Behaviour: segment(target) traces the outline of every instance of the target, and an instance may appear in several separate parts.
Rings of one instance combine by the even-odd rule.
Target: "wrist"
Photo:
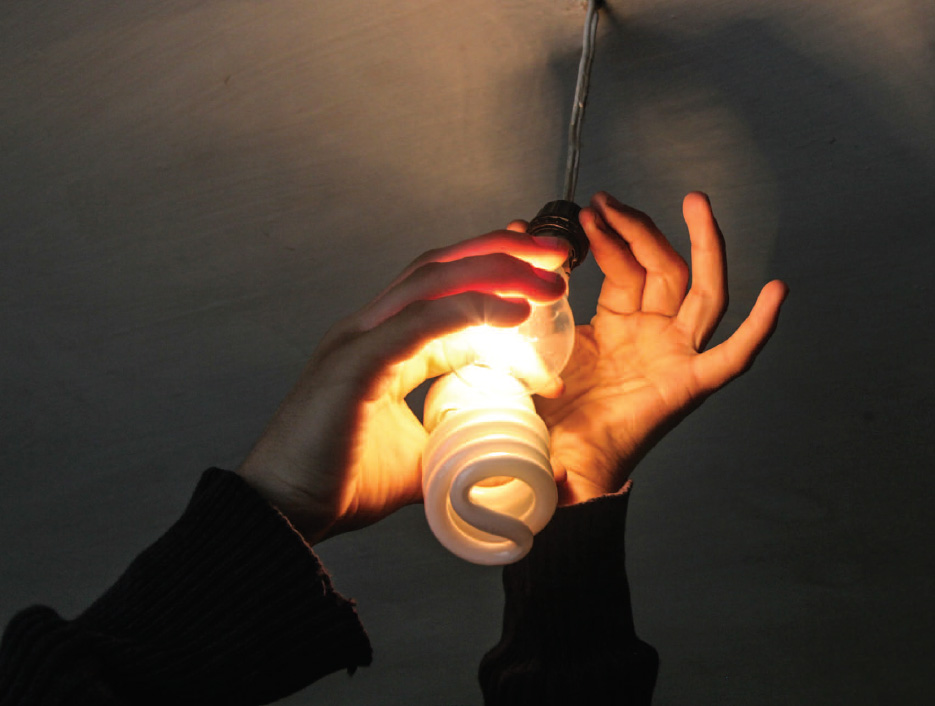
[[[567,506],[576,505],[604,497],[618,495],[627,491],[631,483],[629,479],[632,469],[628,466],[621,465],[610,468],[606,468],[600,464],[595,463],[588,468],[586,473],[579,473],[572,470],[567,470],[564,481],[558,483],[559,499],[559,506]]]
[[[310,547],[328,537],[337,519],[333,514],[314,510],[315,506],[306,492],[254,463],[248,458],[235,472],[278,512]]]

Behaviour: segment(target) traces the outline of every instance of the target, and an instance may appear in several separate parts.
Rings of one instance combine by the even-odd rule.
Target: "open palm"
[[[693,192],[684,199],[683,210],[692,242],[692,285],[688,290],[690,269],[648,217],[602,193],[592,199],[591,208],[582,211],[582,219],[595,259],[606,276],[592,323],[578,327],[574,354],[562,375],[565,392],[554,399],[539,398],[537,408],[551,430],[553,467],[559,482],[561,504],[570,504],[619,490],[641,458],[668,431],[713,392],[747,369],[776,326],[780,306],[787,290],[784,284],[775,280],[764,287],[750,315],[726,341],[708,351],[704,350],[727,306],[727,287],[723,239],[705,195]]]

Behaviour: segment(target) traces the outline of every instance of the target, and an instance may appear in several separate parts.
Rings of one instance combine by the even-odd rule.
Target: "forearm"
[[[624,533],[628,494],[624,492],[558,510],[551,523],[537,536],[531,552],[525,559],[504,569],[503,579],[506,596],[503,633],[500,642],[484,657],[479,671],[486,706],[534,704],[650,704],[659,661],[654,649],[635,636],[625,564]]]
[[[0,705],[13,705],[193,703],[262,704],[283,697],[330,672],[370,664],[370,645],[351,603],[336,593],[319,561],[284,519],[236,475],[215,468],[204,475],[185,513],[158,541],[139,556],[112,588],[74,621],[64,621],[48,608],[37,607],[24,611],[12,620],[0,646]]]

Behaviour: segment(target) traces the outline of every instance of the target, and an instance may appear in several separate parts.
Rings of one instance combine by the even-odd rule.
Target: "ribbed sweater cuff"
[[[649,703],[657,669],[656,651],[638,639],[635,634],[625,565],[624,534],[629,495],[629,484],[622,492],[558,510],[548,526],[536,536],[532,550],[524,559],[503,569],[505,595],[504,624],[501,640],[483,659],[479,676],[487,704],[599,704],[608,703],[633,704]]]
[[[198,703],[251,704],[268,703],[300,689],[324,674],[371,663],[371,648],[352,603],[336,593],[319,561],[287,522],[236,474],[211,468],[203,476],[184,514],[158,541],[137,557],[120,579],[84,613],[69,624],[44,614],[41,621],[20,629],[20,652],[35,663],[34,668],[54,671],[56,660],[65,668],[83,658],[74,650],[84,650],[85,670],[99,671],[100,681],[112,686],[118,704],[123,698],[134,703]],[[51,632],[71,634],[75,648],[70,650]]]

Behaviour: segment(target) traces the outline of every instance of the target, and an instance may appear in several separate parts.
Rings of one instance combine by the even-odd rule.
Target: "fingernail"
[[[543,247],[554,250],[567,249],[569,245],[568,241],[564,238],[558,236],[540,235],[534,235],[532,238],[534,242]]]
[[[606,194],[606,199],[608,204],[618,209],[625,208],[625,205],[613,196],[609,194]]]
[[[560,287],[564,290],[565,284],[565,278],[560,274],[546,270],[535,268],[534,273],[537,277],[546,282],[551,286],[556,287]]]
[[[609,232],[610,228],[601,214],[597,210],[592,210],[593,215],[594,225],[599,229],[605,232]]]

